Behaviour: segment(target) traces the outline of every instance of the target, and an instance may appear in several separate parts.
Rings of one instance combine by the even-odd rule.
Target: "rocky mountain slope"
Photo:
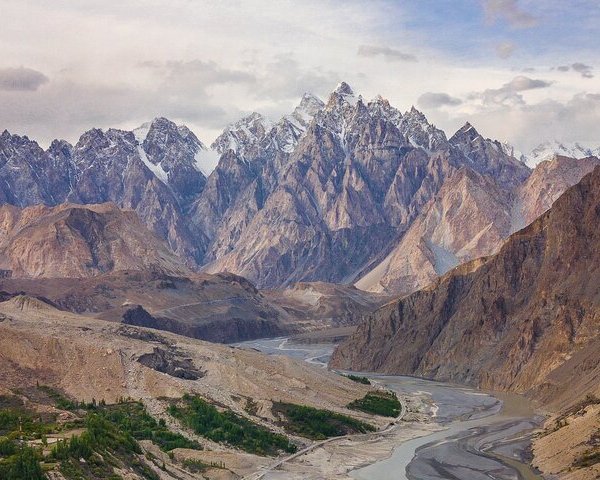
[[[554,202],[566,189],[575,184],[582,178],[600,164],[599,156],[591,156],[583,158],[576,158],[557,155],[538,164],[528,179],[519,189],[514,209],[517,213],[517,222],[521,223],[515,227],[521,228],[529,224],[552,206]]]
[[[492,389],[507,389],[528,394],[555,405],[566,405],[587,392],[600,394],[600,352],[596,344],[600,322],[600,193],[600,167],[596,169],[562,195],[548,211],[526,228],[512,235],[496,255],[476,260],[454,269],[425,289],[384,306],[362,323],[355,334],[334,353],[330,366],[337,368],[410,374],[432,378],[473,384]]]
[[[24,277],[87,277],[118,270],[143,269],[178,275],[190,273],[181,260],[166,245],[147,230],[133,211],[121,210],[112,203],[97,205],[83,205],[63,204],[56,207],[34,206],[22,209],[8,205],[0,205],[0,266],[5,276]]]
[[[23,293],[45,299],[60,309],[109,321],[170,331],[184,336],[222,343],[229,343],[260,338],[281,336],[343,325],[356,325],[364,314],[370,313],[383,303],[387,297],[360,291],[352,287],[319,283],[298,285],[289,290],[260,292],[246,279],[232,274],[222,273],[214,275],[188,273],[184,276],[160,272],[156,270],[121,270],[86,278],[0,278],[0,299],[10,298]]]
[[[425,286],[457,265],[476,258],[496,253],[509,235],[529,224],[552,206],[554,201],[569,187],[575,184],[600,163],[597,157],[579,159],[557,156],[549,160],[539,163],[524,183],[513,189],[502,188],[492,177],[478,174],[466,166],[450,175],[438,193],[426,206],[398,243],[386,257],[356,283],[357,287],[368,291],[407,294]]]
[[[435,196],[448,176],[461,168],[469,168],[477,173],[496,178],[499,185],[518,185],[529,176],[529,168],[509,156],[495,143],[480,136],[468,125],[449,142],[443,132],[427,122],[425,116],[414,108],[403,115],[380,96],[367,103],[343,82],[331,95],[323,109],[318,112],[285,163],[264,163],[255,183],[248,190],[236,192],[246,208],[242,214],[238,208],[234,221],[236,228],[221,229],[212,245],[228,246],[208,256],[207,272],[229,270],[255,280],[259,286],[288,285],[296,281],[317,280],[348,282],[355,279],[379,257],[390,250],[426,204]],[[272,173],[273,166],[277,166],[277,173]]]
[[[388,301],[390,297],[384,294],[374,294],[360,290],[350,285],[343,285],[320,282],[301,282],[293,285],[286,289],[270,290],[264,290],[260,292],[270,301],[283,309],[294,318],[294,325],[302,326],[304,330],[321,330],[326,327],[332,328],[357,325],[363,316],[369,314]]]

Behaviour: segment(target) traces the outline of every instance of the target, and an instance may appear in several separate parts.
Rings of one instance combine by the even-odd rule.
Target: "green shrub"
[[[349,379],[355,382],[367,385],[371,385],[370,381],[367,377],[363,376],[358,376],[351,374],[347,375],[343,375],[345,376]]]
[[[0,478],[4,480],[47,480],[40,463],[40,454],[34,449],[28,447],[24,447],[19,449],[15,455],[0,463]]]

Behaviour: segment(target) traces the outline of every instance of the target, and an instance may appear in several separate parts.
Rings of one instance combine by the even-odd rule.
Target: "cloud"
[[[262,67],[256,87],[251,94],[259,100],[269,99],[275,101],[283,101],[287,100],[297,102],[305,92],[318,93],[333,87],[342,80],[349,80],[341,77],[339,73],[324,67],[307,68],[297,61],[294,55],[290,53],[283,53],[277,55]]]
[[[387,61],[393,61],[416,62],[417,58],[415,55],[403,52],[402,51],[385,46],[361,45],[358,49],[358,56],[371,57],[382,56]]]
[[[532,79],[528,77],[524,76],[518,76],[503,86],[502,89],[517,92],[529,90],[549,87],[552,83],[543,80],[537,79]]]
[[[496,52],[497,56],[503,59],[505,59],[509,58],[513,54],[516,49],[516,45],[514,43],[510,42],[503,42],[496,45]]]
[[[493,23],[500,19],[507,21],[512,27],[519,28],[529,28],[534,26],[537,24],[537,20],[534,16],[520,8],[517,0],[484,0],[484,10],[488,21]]]
[[[554,100],[545,100],[532,104],[524,104],[517,107],[507,106],[500,106],[490,109],[483,109],[468,116],[479,131],[491,132],[493,138],[507,139],[520,150],[528,151],[545,141],[557,139],[564,142],[598,143],[597,125],[600,118],[600,94],[587,94],[577,94],[562,102]]]
[[[566,72],[572,69],[574,71],[580,73],[583,78],[593,78],[594,76],[592,72],[593,67],[580,62],[577,62],[570,65],[565,65],[556,67],[557,71]]]
[[[0,68],[0,90],[11,91],[35,91],[42,85],[49,81],[48,77],[39,71],[33,69],[22,67],[17,68]]]
[[[235,69],[224,68],[212,61],[193,60],[188,62],[176,61],[170,61],[165,64],[165,68],[168,73],[168,81],[173,81],[182,83],[193,82],[200,86],[204,87],[215,84],[232,83],[239,83],[252,84],[256,82],[256,76],[249,72]]]
[[[459,99],[451,96],[446,93],[440,93],[428,92],[421,95],[418,100],[418,106],[425,108],[438,108],[444,106],[454,106],[459,105],[464,102]]]
[[[552,83],[541,79],[533,79],[522,75],[513,78],[510,82],[506,83],[499,88],[495,89],[487,89],[482,92],[478,92],[470,95],[468,99],[481,99],[483,105],[521,105],[525,103],[523,97],[520,93],[525,91],[546,88],[552,85]]]

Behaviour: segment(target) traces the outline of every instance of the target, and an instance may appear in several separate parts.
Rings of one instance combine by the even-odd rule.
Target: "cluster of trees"
[[[12,453],[8,456],[0,461],[0,479],[7,480],[46,480],[46,477],[40,464],[41,456],[40,452],[35,449],[25,446],[18,446],[15,442],[11,442],[12,446]],[[1,452],[0,456],[4,456]]]
[[[348,404],[348,408],[357,410],[372,414],[390,417],[398,417],[402,410],[402,406],[395,393],[390,391],[377,391],[368,393],[361,399],[355,400]]]
[[[251,453],[262,455],[272,455],[282,451],[291,453],[296,451],[296,446],[290,442],[284,435],[274,433],[266,428],[255,423],[228,410],[220,411],[200,397],[185,395],[181,402],[171,404],[169,408],[168,413],[190,428],[196,433],[216,442],[225,443]]]
[[[20,406],[0,409],[0,480],[45,480],[46,477],[40,464],[42,457],[40,450],[28,446],[23,439],[30,438],[41,438],[56,427],[52,422],[44,422]],[[2,403],[13,404],[8,399],[4,398]]]
[[[0,402],[6,408],[0,408],[0,480],[46,480],[42,465],[56,465],[66,479],[115,479],[114,467],[130,467],[143,478],[157,480],[158,476],[150,469],[144,460],[138,440],[151,440],[165,451],[180,448],[202,449],[199,444],[169,430],[164,420],[158,421],[149,414],[142,403],[124,400],[114,405],[106,405],[104,401],[81,402],[71,401],[50,387],[39,387],[58,408],[76,410],[82,417],[67,428],[77,425],[85,428],[84,433],[58,441],[44,458],[42,447],[38,449],[27,446],[31,440],[38,439],[46,446],[46,434],[62,431],[66,427],[57,425],[55,416],[41,416],[24,408],[21,404],[6,409],[7,402]]]
[[[202,446],[198,442],[190,440],[178,433],[173,432],[169,430],[164,419],[157,420],[148,414],[144,406],[141,402],[136,402],[132,401],[126,402],[124,401],[119,404],[108,406],[98,411],[97,415],[100,415],[115,425],[122,431],[127,433],[137,440],[150,440],[157,445],[164,451],[167,452],[176,448],[183,448],[201,450]]]
[[[373,426],[355,419],[348,416],[323,409],[318,409],[307,406],[281,402],[276,402],[273,406],[273,412],[276,416],[280,414],[286,418],[285,429],[290,432],[311,439],[318,440],[355,433],[364,433],[376,430]]]

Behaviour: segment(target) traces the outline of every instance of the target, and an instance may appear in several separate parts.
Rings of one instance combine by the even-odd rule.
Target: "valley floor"
[[[402,416],[377,433],[340,438],[314,445],[303,454],[297,454],[264,467],[246,478],[254,480],[263,479],[279,480],[312,479],[362,480],[433,479],[443,473],[458,476],[449,478],[488,478],[492,472],[523,480],[541,479],[540,475],[529,467],[527,454],[532,432],[542,422],[542,417],[536,416],[528,402],[520,396],[502,394],[500,400],[494,396],[468,388],[406,377],[369,376],[370,381],[397,392],[405,407]],[[284,339],[264,339],[240,344],[270,354],[282,354],[313,361],[317,352],[325,362],[327,345],[296,345]]]

